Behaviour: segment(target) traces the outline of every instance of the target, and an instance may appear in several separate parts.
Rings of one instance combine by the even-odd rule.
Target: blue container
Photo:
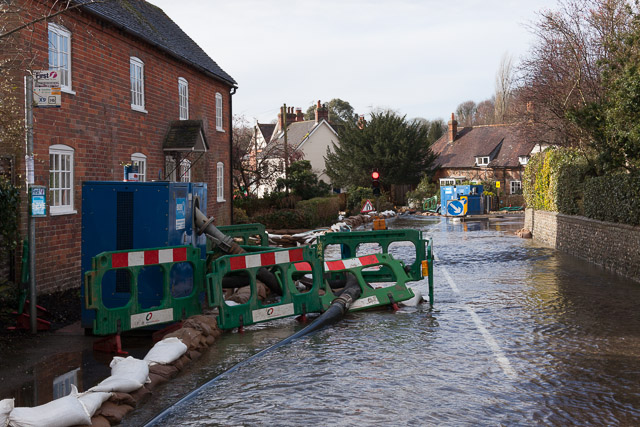
[[[91,269],[92,258],[102,252],[108,251],[138,249],[184,245],[192,245],[200,248],[202,258],[206,258],[206,236],[200,236],[193,230],[194,208],[198,207],[206,216],[206,183],[156,182],[84,182],[82,194],[82,249],[81,258],[82,282],[85,272]],[[106,307],[123,307],[131,299],[129,277],[125,270],[107,272],[102,283],[102,298]],[[138,283],[138,299],[142,309],[152,309],[162,301],[162,271],[157,265],[142,269]],[[170,274],[172,296],[177,297],[190,295],[193,289],[193,271],[188,263],[175,264]],[[92,328],[95,315],[94,310],[86,310],[82,304],[82,327]],[[84,286],[81,286],[82,296],[84,302]]]
[[[457,185],[455,186],[441,186],[441,211],[444,215],[446,212],[447,202],[450,200],[460,200],[464,195],[467,199],[468,206],[467,209],[467,215],[480,215],[484,213],[483,186],[481,185]]]

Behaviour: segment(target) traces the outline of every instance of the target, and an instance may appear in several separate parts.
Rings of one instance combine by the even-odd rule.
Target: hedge
[[[585,216],[603,221],[624,223],[631,225],[640,225],[640,175],[632,175],[627,173],[597,177],[593,177],[586,180],[584,186],[584,212]]]
[[[339,198],[335,195],[330,197],[320,197],[298,202],[295,209],[281,209],[261,215],[252,217],[250,222],[256,222],[264,224],[269,229],[283,229],[314,228],[320,226],[326,226],[330,225],[337,220],[340,204]]]
[[[538,210],[552,211],[570,215],[581,215],[602,221],[623,223],[631,225],[640,225],[640,175],[625,173],[595,177],[593,169],[586,158],[575,150],[562,148],[546,150],[533,156],[525,169],[523,187],[523,192],[528,207]]]

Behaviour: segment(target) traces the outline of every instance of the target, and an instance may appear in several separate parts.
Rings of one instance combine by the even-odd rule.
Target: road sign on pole
[[[61,84],[59,72],[54,70],[42,70],[38,71],[34,71],[34,77],[33,98],[35,106],[40,107],[61,107]]]
[[[370,212],[375,211],[375,210],[370,200],[368,199],[367,199],[362,209],[361,208],[361,213],[366,213]]]

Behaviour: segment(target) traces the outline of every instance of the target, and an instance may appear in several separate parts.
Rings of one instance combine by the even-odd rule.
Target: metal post
[[[28,229],[29,251],[29,280],[30,300],[29,309],[31,333],[36,335],[37,331],[37,318],[36,295],[35,262],[35,220],[30,213],[30,208],[28,208]],[[27,157],[33,158],[33,76],[28,74],[25,78],[25,93],[26,129]],[[27,172],[27,195],[29,192],[29,188],[32,184],[30,174]],[[29,204],[29,197],[27,197],[28,202]]]

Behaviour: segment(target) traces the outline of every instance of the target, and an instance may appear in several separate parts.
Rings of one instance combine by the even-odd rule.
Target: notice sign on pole
[[[61,85],[59,72],[54,70],[42,70],[34,72],[34,84],[33,97],[35,106],[40,107],[61,107]]]
[[[30,213],[32,217],[46,217],[46,187],[37,185],[30,185],[29,189],[30,191]]]

